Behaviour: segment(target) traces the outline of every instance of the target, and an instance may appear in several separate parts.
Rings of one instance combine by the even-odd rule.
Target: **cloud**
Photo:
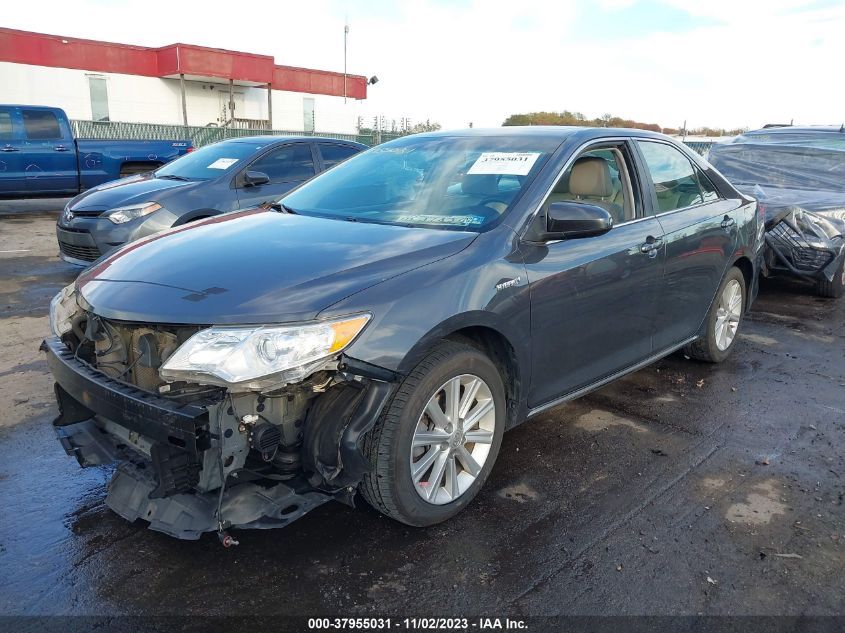
[[[278,63],[335,70],[343,68],[343,24],[349,16],[349,72],[381,78],[359,110],[368,118],[378,114],[440,121],[445,127],[498,126],[511,113],[544,110],[578,110],[592,117],[606,112],[675,127],[687,119],[689,126],[758,126],[768,122],[794,119],[803,123],[839,123],[845,88],[838,79],[838,63],[845,58],[845,7],[827,2],[776,0],[763,4],[738,0],[665,0],[668,13],[689,15],[680,33],[679,20],[664,19],[670,25],[655,32],[619,20],[636,11],[660,12],[656,1],[602,0],[598,8],[580,0],[543,1],[539,0],[388,1],[314,0],[299,2],[254,2],[244,7],[225,2],[190,0],[169,4],[165,13],[140,2],[42,0],[38,12],[16,12],[5,16],[8,27],[65,35],[157,46],[177,41],[273,55]],[[585,30],[590,11],[603,11],[608,35]]]

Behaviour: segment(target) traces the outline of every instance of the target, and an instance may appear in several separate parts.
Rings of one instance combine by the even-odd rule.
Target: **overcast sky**
[[[62,35],[153,46],[180,42],[274,55],[276,63],[343,71],[343,20],[349,22],[349,73],[379,76],[360,112],[369,118],[375,114],[441,122],[445,128],[497,126],[511,113],[566,109],[594,117],[606,113],[677,128],[686,119],[689,126],[758,127],[767,122],[840,125],[845,119],[845,83],[842,78],[845,55],[845,1],[841,0],[439,0],[321,0],[228,2],[181,0],[163,3],[110,0],[40,0],[34,11],[5,11],[2,26]]]

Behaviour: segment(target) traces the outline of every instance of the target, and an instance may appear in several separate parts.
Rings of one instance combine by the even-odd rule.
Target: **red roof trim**
[[[203,77],[227,79],[272,85],[273,89],[344,97],[344,74],[336,72],[274,65],[274,57],[179,43],[155,48],[43,34],[0,27],[0,61],[32,65],[154,77],[162,77],[183,74]],[[346,75],[346,96],[365,100],[367,84],[365,76]]]

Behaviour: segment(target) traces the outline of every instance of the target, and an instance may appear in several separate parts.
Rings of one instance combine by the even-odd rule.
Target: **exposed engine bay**
[[[238,388],[163,379],[161,367],[203,327],[131,323],[104,319],[77,304],[77,292],[69,286],[53,301],[50,323],[56,336],[42,345],[55,378],[60,414],[53,424],[66,451],[84,467],[118,463],[105,503],[130,522],[141,517],[153,528],[179,538],[196,539],[204,532],[216,531],[225,545],[236,544],[227,528],[271,528],[285,525],[332,498],[352,505],[356,487],[368,466],[358,446],[359,438],[373,426],[391,390],[392,372],[338,355],[321,361],[305,378],[263,389]]]

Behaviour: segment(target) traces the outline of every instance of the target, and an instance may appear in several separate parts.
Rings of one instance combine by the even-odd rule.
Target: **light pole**
[[[344,32],[344,97],[344,103],[348,102],[347,101],[347,44],[349,29],[348,21],[345,19]]]

